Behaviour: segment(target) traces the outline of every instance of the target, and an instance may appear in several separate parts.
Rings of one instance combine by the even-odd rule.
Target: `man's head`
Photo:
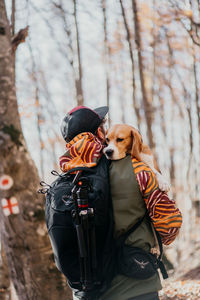
[[[71,110],[64,118],[61,125],[61,132],[66,142],[68,142],[74,138],[77,135],[83,132],[90,132],[94,134],[100,135],[100,139],[104,136],[101,137],[102,126],[101,126],[108,111],[108,107],[106,106],[100,107],[93,110],[87,107],[83,106],[78,106]]]

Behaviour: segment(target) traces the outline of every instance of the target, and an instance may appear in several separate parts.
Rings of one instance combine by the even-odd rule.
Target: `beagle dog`
[[[170,188],[170,184],[166,180],[160,172],[159,168],[155,159],[154,158],[149,146],[143,143],[142,138],[138,130],[131,126],[124,124],[117,124],[112,127],[107,131],[106,136],[106,142],[107,146],[104,149],[104,154],[106,155],[107,159],[114,160],[122,159],[124,157],[128,154],[131,154],[131,156],[136,158],[138,161],[142,161],[150,167],[155,174],[157,178],[160,190],[167,192]]]

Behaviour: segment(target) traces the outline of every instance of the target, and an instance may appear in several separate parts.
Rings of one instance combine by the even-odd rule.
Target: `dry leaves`
[[[199,300],[200,298],[200,281],[195,280],[179,281],[173,281],[168,279],[164,282],[163,283],[163,290],[159,292],[160,298],[160,300],[174,300],[178,299],[183,300]]]

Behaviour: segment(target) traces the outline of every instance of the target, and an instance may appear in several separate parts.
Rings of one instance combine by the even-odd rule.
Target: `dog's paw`
[[[169,191],[171,187],[170,184],[162,174],[158,173],[156,175],[158,181],[159,189],[162,191],[168,192]]]

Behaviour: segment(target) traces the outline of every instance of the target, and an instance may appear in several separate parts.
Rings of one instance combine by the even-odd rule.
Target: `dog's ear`
[[[142,145],[143,143],[142,138],[139,132],[140,131],[138,131],[134,128],[132,128],[131,131],[132,141],[131,156],[136,158],[141,161],[140,154],[142,150]]]

